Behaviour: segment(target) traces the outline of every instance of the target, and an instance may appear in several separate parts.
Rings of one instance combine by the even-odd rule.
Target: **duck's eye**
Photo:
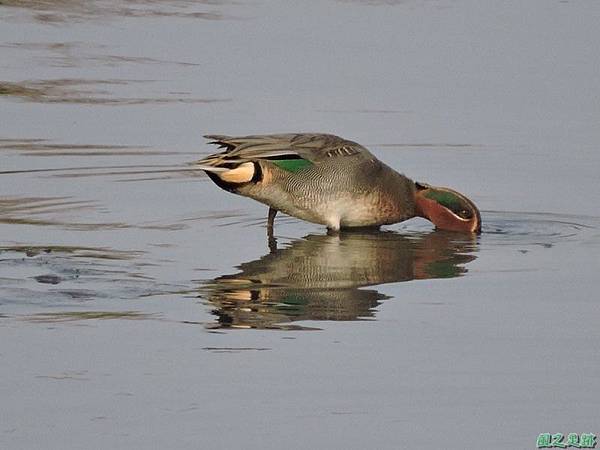
[[[458,216],[464,219],[469,219],[471,216],[470,212],[467,210],[463,209],[458,212]]]

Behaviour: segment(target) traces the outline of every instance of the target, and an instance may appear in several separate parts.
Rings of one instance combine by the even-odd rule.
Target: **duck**
[[[464,195],[450,188],[433,186],[422,182],[416,182],[385,164],[360,144],[331,134],[313,133],[290,133],[241,136],[205,135],[210,144],[218,146],[220,151],[193,163],[196,169],[203,170],[220,189],[253,199],[268,206],[267,231],[272,236],[276,214],[280,212],[309,222],[324,225],[331,231],[355,228],[376,228],[405,221],[414,217],[421,217],[430,221],[437,229],[468,233],[481,233],[481,215],[475,204]]]

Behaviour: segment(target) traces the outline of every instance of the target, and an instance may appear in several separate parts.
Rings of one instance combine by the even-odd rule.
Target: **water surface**
[[[595,394],[600,389],[598,277],[600,255],[599,56],[597,51],[599,6],[592,1],[316,1],[302,2],[5,0],[0,3],[0,363],[0,447],[5,448],[479,448],[533,448],[541,432],[599,432]],[[328,234],[322,227],[283,216],[276,218],[275,239],[266,238],[266,207],[222,191],[187,164],[210,152],[201,136],[208,133],[240,134],[294,131],[329,131],[367,145],[380,159],[415,179],[458,189],[482,208],[483,233],[476,237],[438,231],[419,218],[374,232]]]

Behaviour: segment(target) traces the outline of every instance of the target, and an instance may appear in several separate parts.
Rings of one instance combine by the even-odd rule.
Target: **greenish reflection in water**
[[[213,308],[217,321],[210,326],[217,328],[306,329],[292,322],[303,320],[357,320],[374,317],[374,310],[387,296],[374,289],[361,289],[370,286],[422,279],[458,277],[468,272],[464,265],[476,258],[477,237],[439,231],[420,234],[403,235],[393,232],[344,232],[337,235],[309,235],[282,248],[271,242],[271,252],[256,260],[240,264],[240,273],[221,276],[203,284],[200,289],[201,295]]]

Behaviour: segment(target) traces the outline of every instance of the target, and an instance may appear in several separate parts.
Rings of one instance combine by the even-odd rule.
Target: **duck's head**
[[[481,217],[478,209],[473,202],[463,195],[451,189],[443,187],[436,187],[423,183],[415,183],[415,198],[416,212],[418,216],[425,218],[432,222],[438,228],[444,230],[477,233],[481,232]]]

